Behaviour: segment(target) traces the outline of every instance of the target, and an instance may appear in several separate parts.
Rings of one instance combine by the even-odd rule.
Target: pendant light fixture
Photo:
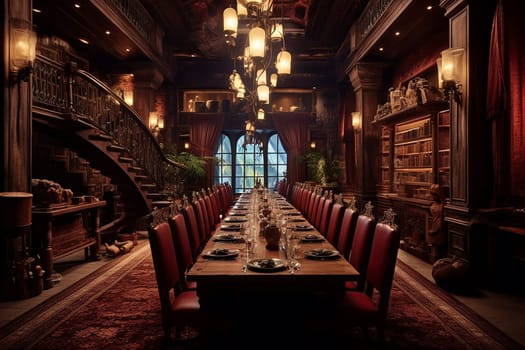
[[[270,104],[270,87],[277,87],[278,75],[291,75],[292,57],[291,53],[286,50],[285,43],[284,8],[284,0],[281,0],[281,18],[272,17],[274,0],[236,0],[236,11],[232,4],[223,11],[224,29],[224,34],[228,45],[233,52],[241,50],[242,52],[233,55],[234,67],[229,79],[229,88],[235,92],[238,99],[244,100],[249,119],[250,133],[249,138],[251,143],[259,143],[255,138],[255,130],[250,130],[256,126],[254,121],[264,119],[265,106]],[[241,26],[247,26],[247,34],[244,44],[238,47],[237,42],[241,40],[238,34]],[[236,60],[242,61],[242,70],[237,70]]]

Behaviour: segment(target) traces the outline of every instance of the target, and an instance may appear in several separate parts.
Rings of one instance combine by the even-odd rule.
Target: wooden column
[[[382,72],[384,65],[377,63],[358,63],[351,67],[348,74],[356,95],[355,102],[356,102],[355,111],[361,112],[362,116],[361,130],[355,131],[355,152],[356,168],[355,179],[356,197],[361,198],[358,202],[363,203],[375,198],[378,177],[379,133],[377,126],[372,124],[373,117],[376,114],[378,102],[378,92],[381,87],[382,81]]]
[[[0,187],[4,191],[15,191],[30,192],[31,187],[31,80],[26,81],[22,80],[17,82],[3,81],[4,100],[3,121],[1,128],[2,158],[3,168]],[[12,68],[9,49],[13,34],[13,29],[17,27],[32,28],[31,5],[31,0],[6,0],[4,4],[4,24],[3,28],[4,44],[4,72],[10,72]],[[4,78],[8,78],[5,73]]]
[[[488,68],[488,53],[492,18],[495,1],[484,4],[463,0],[442,0],[439,5],[446,10],[445,16],[449,19],[449,47],[454,48],[464,48],[464,73],[460,82],[462,95],[461,102],[450,101],[451,136],[450,140],[451,170],[450,202],[445,207],[445,220],[448,224],[448,246],[450,255],[460,256],[468,259],[471,255],[471,227],[473,215],[477,209],[489,206],[491,195],[490,135],[485,106]]]

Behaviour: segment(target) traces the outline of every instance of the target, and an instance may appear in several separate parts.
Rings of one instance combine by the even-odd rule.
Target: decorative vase
[[[274,224],[269,224],[264,230],[264,237],[266,241],[266,249],[275,251],[280,249],[279,248],[279,244],[281,236],[281,233],[278,227]]]

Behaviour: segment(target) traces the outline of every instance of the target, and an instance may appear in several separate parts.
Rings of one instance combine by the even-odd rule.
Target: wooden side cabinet
[[[44,276],[44,289],[52,288],[54,284],[52,277],[54,270],[54,261],[84,248],[86,259],[98,259],[99,255],[99,248],[101,243],[99,227],[100,225],[100,208],[106,205],[105,201],[96,202],[77,204],[54,209],[33,209],[32,214],[32,222],[33,226],[32,235],[33,248],[40,257],[42,267],[45,271]]]

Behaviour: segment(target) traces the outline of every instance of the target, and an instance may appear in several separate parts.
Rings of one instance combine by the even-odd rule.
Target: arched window
[[[215,170],[215,174],[214,183],[222,183],[227,182],[231,184],[235,193],[241,193],[249,191],[259,181],[264,185],[271,189],[275,188],[279,180],[286,176],[287,162],[287,155],[277,134],[273,134],[268,138],[267,146],[262,149],[258,145],[250,144],[244,145],[245,140],[245,136],[241,135],[235,142],[235,149],[232,149],[232,140],[226,135],[222,133],[220,142],[215,155],[218,161]]]
[[[232,184],[233,167],[232,156],[232,152],[231,141],[229,137],[224,134],[221,134],[221,139],[217,150],[215,156],[218,161],[215,167],[215,176],[214,183],[228,183]]]
[[[245,137],[243,134],[237,141],[236,145],[235,166],[235,191],[238,193],[243,193],[254,187],[257,180],[264,184],[264,172],[265,158],[258,145],[254,144],[248,144],[244,145]]]
[[[275,189],[280,179],[286,177],[287,167],[287,154],[284,149],[280,139],[277,134],[273,134],[269,139],[267,149],[268,169],[267,180],[268,188]]]

